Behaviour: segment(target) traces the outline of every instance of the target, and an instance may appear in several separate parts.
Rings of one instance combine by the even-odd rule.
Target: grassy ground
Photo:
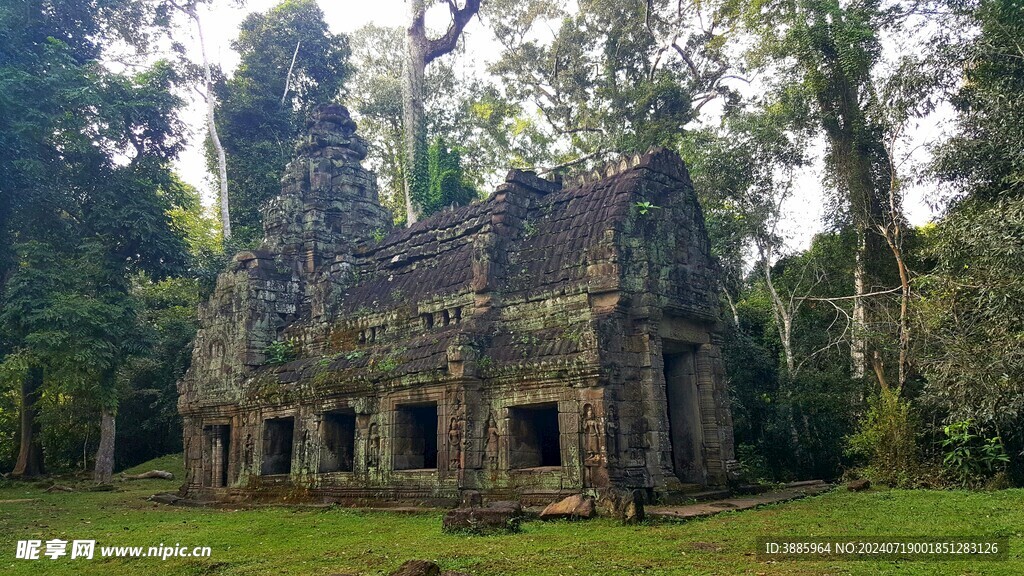
[[[0,574],[67,574],[232,575],[277,574],[324,576],[337,573],[384,574],[411,558],[433,559],[445,569],[464,571],[475,575],[726,574],[774,575],[779,574],[1024,574],[1024,489],[981,493],[954,491],[874,491],[853,494],[844,490],[790,503],[684,523],[658,523],[624,527],[606,519],[579,523],[526,523],[521,534],[480,537],[441,534],[439,513],[409,515],[339,509],[300,509],[280,507],[234,511],[169,507],[144,501],[152,493],[177,489],[179,480],[120,481],[116,492],[47,493],[37,484],[9,483],[0,485]],[[1010,537],[1010,560],[989,562],[763,561],[753,556],[757,536],[883,536],[929,536],[977,535]],[[211,546],[212,557],[199,559],[61,559],[15,560],[17,540],[96,539],[97,545],[148,546],[160,545]],[[174,456],[142,465],[135,472],[156,468],[182,473]]]

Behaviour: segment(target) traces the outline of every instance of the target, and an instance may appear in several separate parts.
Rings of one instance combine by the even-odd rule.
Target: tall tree
[[[216,122],[217,99],[214,90],[213,68],[206,50],[205,35],[202,19],[197,8],[207,0],[169,0],[168,5],[184,14],[195,27],[198,39],[201,62],[203,89],[201,95],[205,102],[205,119],[209,138],[215,154],[220,212],[220,226],[223,239],[230,239],[232,235],[232,226],[230,205],[228,172],[225,149],[222,144]]]
[[[10,250],[4,254],[0,324],[13,351],[1,361],[6,365],[19,364],[32,388],[42,372],[42,395],[65,385],[101,406],[102,447],[111,447],[117,398],[112,378],[130,340],[125,330],[133,314],[127,292],[127,276],[142,269],[160,277],[183,263],[183,246],[172,229],[167,212],[178,201],[164,184],[170,180],[169,162],[182,146],[176,112],[180,102],[173,92],[180,78],[172,66],[160,61],[132,75],[111,72],[98,62],[104,48],[115,44],[141,52],[153,43],[154,23],[164,21],[163,7],[134,0],[120,0],[106,3],[64,2],[58,8],[47,3],[21,2],[13,9],[0,11],[0,54],[0,133],[7,153],[0,160],[2,195],[11,201],[0,237],[10,240]],[[112,463],[106,451],[97,454],[97,479],[108,480]],[[29,389],[22,407],[23,414],[32,414],[39,392]],[[27,426],[22,446],[33,447],[35,429]]]
[[[252,13],[243,20],[233,46],[242,59],[233,76],[220,83],[216,91],[221,106],[217,126],[226,153],[230,202],[236,242],[241,245],[257,244],[262,238],[262,206],[279,193],[281,173],[292,154],[292,146],[312,108],[319,103],[334,101],[344,94],[345,84],[352,72],[349,64],[350,50],[347,36],[330,32],[320,9],[314,0],[286,0],[264,13]],[[216,148],[208,150],[211,165],[217,166]]]
[[[424,111],[428,132],[434,142],[439,138],[448,143],[457,143],[463,183],[478,189],[485,188],[506,173],[509,167],[535,167],[550,157],[546,138],[538,129],[534,119],[524,113],[522,107],[503,96],[491,78],[462,78],[456,71],[457,57],[434,60],[425,75]],[[359,132],[369,143],[368,161],[378,173],[382,203],[392,212],[396,224],[404,224],[407,218],[404,182],[404,134],[402,90],[404,42],[405,34],[400,28],[386,28],[368,25],[352,33],[353,59],[356,70],[349,95],[359,124]],[[427,198],[425,202],[434,208],[424,209],[424,214],[452,203],[460,204],[473,200],[473,195],[464,195],[439,204]]]
[[[724,42],[732,17],[721,2],[694,2],[585,0],[574,13],[567,13],[561,3],[545,0],[523,2],[499,0],[486,6],[487,18],[506,50],[492,70],[503,79],[509,98],[539,109],[545,125],[562,151],[555,165],[584,163],[613,152],[642,152],[652,146],[679,147],[687,126],[707,104],[717,99],[734,104],[736,96],[728,87],[738,71],[728,60]]]
[[[428,38],[425,23],[427,0],[410,0],[410,23],[407,31],[403,81],[403,112],[405,136],[404,140],[406,164],[405,174],[406,222],[410,226],[417,221],[422,210],[422,204],[429,195],[429,183],[427,151],[428,147],[427,123],[424,110],[425,73],[427,65],[436,59],[453,51],[465,27],[480,8],[481,0],[467,0],[460,9],[454,0],[449,0],[448,5],[451,21],[445,35],[435,39]]]
[[[957,113],[954,136],[939,149],[934,168],[939,178],[952,188],[953,198],[942,220],[929,233],[936,270],[919,281],[924,295],[920,308],[927,345],[920,360],[928,382],[926,390],[948,422],[974,421],[988,436],[1000,436],[1007,447],[1018,482],[1024,477],[1024,333],[1024,230],[1024,41],[1024,5],[1018,0],[983,0],[975,4],[947,3],[960,17],[949,24],[950,29],[977,31],[947,45],[948,69],[964,71],[966,78],[959,84],[953,100]]]
[[[891,11],[882,8],[878,0],[856,0],[852,2],[833,0],[768,0],[750,4],[751,25],[761,33],[761,41],[754,55],[754,64],[776,70],[781,81],[776,85],[781,97],[807,110],[808,127],[823,132],[827,142],[828,183],[839,193],[836,204],[842,216],[852,225],[857,237],[854,283],[853,330],[851,338],[851,363],[854,377],[863,376],[868,360],[868,322],[866,297],[877,285],[886,245],[876,226],[885,220],[886,198],[892,172],[891,160],[884,144],[884,129],[871,109],[878,104],[877,87],[872,79],[881,56],[880,31],[895,22]]]

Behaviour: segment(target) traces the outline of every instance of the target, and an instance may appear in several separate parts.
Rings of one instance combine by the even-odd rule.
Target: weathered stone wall
[[[514,170],[488,200],[426,219],[407,229],[391,230],[379,204],[373,176],[359,166],[366,149],[343,107],[331,106],[318,109],[282,181],[282,194],[266,208],[266,240],[259,251],[240,253],[202,309],[192,368],[181,383],[187,462],[186,492],[223,498],[457,499],[462,491],[477,490],[491,497],[544,502],[560,494],[612,487],[676,491],[688,484],[724,484],[733,466],[731,424],[717,336],[718,302],[702,218],[682,163],[676,155],[659,151],[632,158],[566,186]],[[294,341],[296,359],[279,365],[267,365],[266,347]],[[681,357],[692,363],[692,378],[666,379],[665,363]],[[695,448],[685,453],[671,446],[683,425]],[[669,411],[669,397],[694,399],[700,405]],[[340,444],[345,445],[346,470],[337,470]],[[346,438],[338,437],[337,421],[344,421]],[[670,414],[696,414],[697,423]],[[637,203],[656,205],[643,214]]]

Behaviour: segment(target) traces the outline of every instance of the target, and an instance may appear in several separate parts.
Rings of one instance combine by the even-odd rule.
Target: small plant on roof
[[[294,360],[298,357],[299,347],[298,339],[292,338],[286,340],[276,341],[268,345],[264,351],[268,364],[275,365],[285,364]]]
[[[640,215],[645,215],[653,210],[662,208],[648,201],[641,201],[639,202],[635,202],[634,205],[637,209]]]

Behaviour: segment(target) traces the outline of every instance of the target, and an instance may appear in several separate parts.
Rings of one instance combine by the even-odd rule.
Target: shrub
[[[943,464],[944,470],[955,484],[966,487],[977,487],[1004,471],[1010,460],[999,435],[987,439],[979,433],[973,421],[969,419],[944,426],[943,431],[946,437],[941,443],[944,453]]]
[[[867,459],[867,465],[863,471],[863,475],[878,483],[896,487],[904,487],[914,484],[917,479],[919,471],[919,457],[914,432],[914,420],[909,401],[903,399],[892,391],[883,389],[880,393],[869,399],[869,410],[858,432],[850,438],[848,444],[850,454]]]
[[[296,339],[287,339],[289,340],[276,341],[268,345],[264,351],[268,364],[275,365],[285,364],[294,360],[298,357],[299,343]]]

